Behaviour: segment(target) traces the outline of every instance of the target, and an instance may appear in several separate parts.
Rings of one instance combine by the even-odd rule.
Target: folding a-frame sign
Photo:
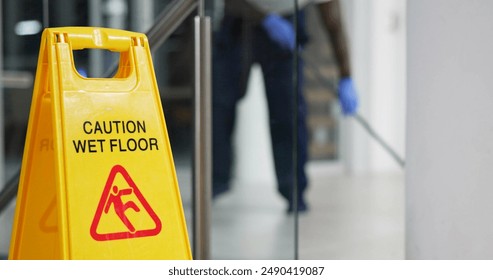
[[[44,29],[42,37],[23,159],[9,259],[192,259],[174,164],[148,43],[145,34],[105,28],[68,27]],[[74,65],[73,51],[86,48],[106,49],[120,53],[120,63],[116,75],[111,78],[85,78],[78,73]]]

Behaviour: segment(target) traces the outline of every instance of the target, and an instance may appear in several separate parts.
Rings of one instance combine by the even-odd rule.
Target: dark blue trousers
[[[234,158],[232,143],[232,136],[235,122],[237,103],[244,96],[247,82],[252,64],[257,63],[261,66],[265,87],[266,97],[268,105],[269,123],[275,168],[279,193],[291,203],[294,189],[294,164],[296,158],[297,166],[297,181],[299,198],[307,187],[307,179],[305,171],[305,166],[307,159],[307,133],[305,121],[307,112],[302,90],[302,61],[300,56],[298,67],[298,88],[294,90],[294,53],[283,50],[274,42],[270,39],[262,28],[247,23],[235,18],[225,17],[220,28],[214,35],[213,60],[213,196],[218,195],[228,190]],[[293,153],[295,142],[293,137],[297,137],[297,152]],[[294,110],[298,111],[296,125],[294,119],[296,114]],[[293,103],[298,102],[296,110]]]

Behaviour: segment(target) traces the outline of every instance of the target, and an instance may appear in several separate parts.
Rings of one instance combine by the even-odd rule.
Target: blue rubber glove
[[[344,115],[352,115],[356,112],[358,105],[358,99],[355,87],[352,79],[348,77],[342,78],[339,82],[338,91],[339,95],[339,99]]]
[[[284,49],[286,50],[293,51],[295,48],[295,32],[292,23],[275,13],[270,13],[272,14],[267,15],[262,22],[262,26],[265,30],[270,38]]]

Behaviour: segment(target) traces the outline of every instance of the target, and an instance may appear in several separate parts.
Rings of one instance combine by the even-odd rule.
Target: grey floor
[[[294,215],[287,214],[285,202],[278,196],[271,182],[263,184],[259,182],[252,183],[235,180],[232,191],[214,201],[212,206],[211,255],[212,259],[294,259],[296,242],[298,247],[298,259],[344,259],[369,260],[374,259],[387,260],[404,259],[404,174],[400,172],[385,174],[374,174],[351,176],[345,174],[339,166],[330,162],[313,162],[308,165],[308,172],[311,182],[307,197],[310,207],[309,211],[298,216],[298,236],[296,236]],[[190,227],[190,215],[188,194],[186,190],[181,194],[184,198],[185,210]],[[182,182],[188,175],[184,169],[178,169]]]
[[[294,259],[297,244],[299,259],[357,259],[361,260],[378,259],[387,260],[404,258],[404,174],[399,172],[390,174],[375,174],[352,176],[345,174],[339,166],[330,162],[313,162],[308,165],[308,174],[311,182],[307,197],[310,207],[309,211],[298,216],[298,230],[296,234],[294,215],[286,214],[286,205],[276,192],[272,181],[268,182],[240,180],[234,182],[232,191],[214,201],[212,207],[211,246],[211,258],[220,260],[233,259],[273,259],[277,260]],[[178,162],[177,169],[188,227],[191,235],[191,223],[190,168],[183,166]],[[5,232],[0,238],[2,250],[0,259],[6,258],[9,239]],[[13,213],[13,206],[3,214],[1,219],[11,221]]]
[[[305,215],[301,216],[299,229],[300,235],[299,240],[300,259],[404,259],[404,177],[403,173],[381,174],[373,174],[354,176],[349,176],[339,171],[329,172],[331,165],[309,165],[309,171],[313,184],[308,196],[313,209]]]
[[[15,205],[15,201],[11,201],[7,207],[0,214],[0,260],[7,259],[8,251],[9,250],[11,233],[13,221],[14,211]],[[5,169],[5,177],[9,179],[13,177],[20,168],[20,159],[15,160],[10,160],[6,162]],[[4,188],[1,185],[0,188]]]

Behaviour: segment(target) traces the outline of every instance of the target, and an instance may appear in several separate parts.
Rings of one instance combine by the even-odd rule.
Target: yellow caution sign
[[[70,27],[66,28],[48,28],[43,32],[22,166],[9,259],[191,259],[190,247],[174,165],[147,39],[144,34],[104,28]],[[72,51],[85,48],[105,49],[120,52],[120,65],[114,78],[84,78],[75,70]]]

